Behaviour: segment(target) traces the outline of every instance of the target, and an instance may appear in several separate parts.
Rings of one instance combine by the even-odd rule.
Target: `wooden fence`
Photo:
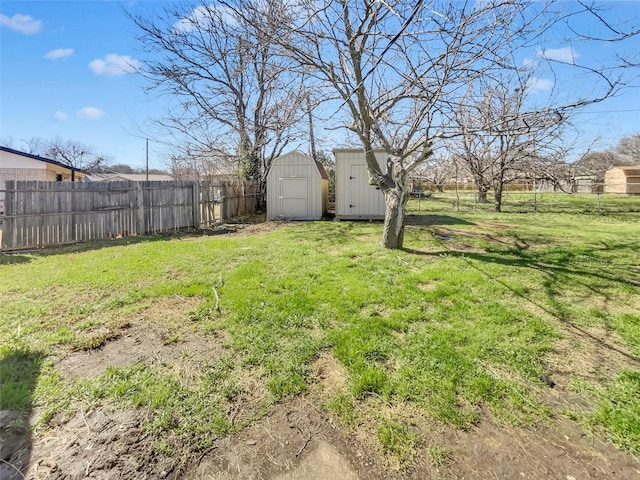
[[[173,231],[188,228],[200,228],[235,217],[254,213],[258,188],[252,185],[237,183],[225,183],[211,184],[188,181],[158,182],[102,182],[80,183],[28,181],[7,181],[4,190],[4,215],[0,215],[0,251],[28,249],[122,236],[143,235]]]

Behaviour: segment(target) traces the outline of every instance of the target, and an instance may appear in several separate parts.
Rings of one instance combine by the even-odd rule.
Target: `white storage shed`
[[[298,151],[294,151],[275,158],[267,175],[267,219],[272,220],[282,219],[295,220],[318,220],[327,214],[328,194],[328,177],[323,166],[312,158]]]
[[[335,208],[335,219],[384,219],[385,211],[384,195],[377,187],[369,184],[369,176],[364,151],[360,149],[337,149],[333,151],[335,158],[335,187],[336,191]],[[386,171],[388,156],[384,150],[380,149],[374,152],[379,165],[382,171]]]

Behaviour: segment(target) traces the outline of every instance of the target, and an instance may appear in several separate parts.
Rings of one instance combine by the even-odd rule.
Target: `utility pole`
[[[315,160],[317,160],[316,153],[314,133],[313,124],[311,104],[310,100],[310,96],[307,91],[306,99],[309,129],[310,141],[310,149],[311,157]]]

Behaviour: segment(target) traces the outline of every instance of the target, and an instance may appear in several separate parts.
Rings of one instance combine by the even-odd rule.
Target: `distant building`
[[[79,169],[74,169],[64,164],[54,160],[39,156],[19,151],[8,147],[0,146],[0,214],[4,214],[4,202],[6,181],[12,180],[19,181],[39,181],[84,182],[86,177],[86,171]]]
[[[606,193],[629,194],[640,195],[640,165],[635,166],[620,166],[611,168],[606,171],[604,178],[604,192]]]

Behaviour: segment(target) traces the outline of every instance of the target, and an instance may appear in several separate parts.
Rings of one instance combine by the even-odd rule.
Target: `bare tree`
[[[26,153],[37,155],[42,155],[47,147],[47,142],[40,137],[35,137],[35,136],[25,140],[21,140],[26,146]]]
[[[305,97],[301,78],[290,74],[291,61],[280,53],[273,39],[284,34],[280,23],[281,5],[265,2],[265,9],[243,9],[243,16],[232,9],[202,1],[198,4],[179,4],[165,9],[163,14],[153,18],[130,16],[141,32],[140,39],[146,50],[152,54],[144,64],[143,73],[151,82],[151,88],[173,97],[178,104],[159,122],[175,137],[182,148],[178,156],[181,162],[194,157],[193,165],[203,166],[221,159],[234,159],[238,173],[247,179],[259,180],[263,185],[272,160],[301,133],[295,128],[304,114]]]
[[[43,155],[63,164],[71,169],[71,182],[75,181],[75,171],[80,170],[85,171],[89,171],[99,166],[105,162],[105,158],[95,154],[91,148],[81,143],[57,138],[48,142]]]
[[[236,171],[237,165],[234,158],[225,158],[220,156],[220,154],[215,155],[210,153],[206,154],[198,155],[194,152],[189,152],[189,154],[174,153],[169,156],[170,161],[169,168],[172,176],[177,179],[213,182],[216,177],[225,176],[233,176],[237,177]]]
[[[439,192],[443,192],[445,186],[450,180],[456,176],[455,158],[448,153],[435,154],[428,159],[421,165],[417,167],[415,172],[419,178],[432,184]]]
[[[345,0],[280,0],[289,16],[282,21],[290,26],[289,33],[280,37],[291,56],[310,77],[333,92],[329,99],[336,110],[345,114],[345,127],[357,137],[365,155],[371,182],[383,192],[386,206],[382,245],[387,248],[401,248],[403,244],[405,207],[409,194],[408,178],[413,171],[431,156],[433,142],[440,138],[460,135],[460,130],[449,122],[450,112],[456,110],[469,83],[507,69],[516,69],[514,51],[536,46],[540,38],[554,26],[579,12],[558,12],[546,4],[491,0],[481,2]],[[565,108],[572,108],[602,99],[614,92],[619,83],[597,69],[567,61],[584,73],[597,75],[603,85],[595,85],[591,96],[574,98],[553,109],[544,111],[549,117]],[[386,168],[379,168],[374,155],[375,147],[383,147],[388,155]],[[556,61],[551,55],[546,55],[549,62]],[[582,13],[593,13],[581,7]]]
[[[561,156],[563,128],[568,120],[566,114],[548,108],[527,110],[531,81],[533,72],[522,69],[479,79],[470,86],[454,117],[461,134],[457,158],[471,174],[478,190],[477,199],[478,203],[486,203],[488,190],[493,190],[495,210],[501,211],[504,190],[508,184],[521,180],[530,180],[540,168],[549,164],[548,159]]]
[[[640,164],[640,134],[636,134],[629,137],[625,137],[621,138],[617,145],[615,149],[615,153],[629,157],[633,164]]]
[[[387,248],[401,248],[403,244],[406,203],[409,197],[409,175],[432,154],[431,147],[442,118],[439,112],[471,78],[484,74],[503,62],[504,50],[513,39],[512,25],[518,24],[519,7],[505,2],[484,2],[461,6],[453,2],[442,2],[437,5],[420,1],[396,0],[389,2],[371,0],[309,1],[290,8],[292,30],[286,46],[293,58],[319,82],[333,89],[339,101],[338,108],[346,108],[349,120],[345,126],[357,137],[365,155],[370,175],[370,182],[383,192],[386,206],[382,245]],[[376,147],[384,148],[388,156],[387,167],[381,170],[373,152]]]

